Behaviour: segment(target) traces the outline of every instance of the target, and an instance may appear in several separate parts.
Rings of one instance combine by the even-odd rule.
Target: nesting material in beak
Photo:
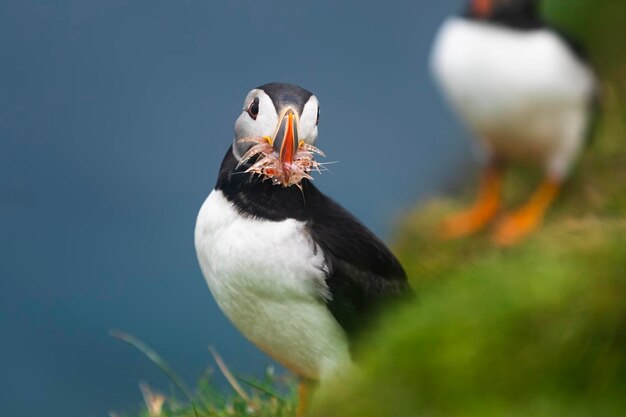
[[[297,117],[292,110],[288,110],[283,116],[273,139],[267,136],[263,137],[252,137],[240,139],[239,143],[256,143],[243,156],[239,163],[240,167],[258,155],[258,159],[246,172],[260,175],[270,180],[275,184],[287,187],[294,185],[299,187],[303,179],[312,179],[310,173],[313,168],[320,173],[320,164],[314,159],[315,155],[325,156],[319,149],[298,139]]]
[[[298,139],[297,122],[293,111],[289,109],[283,117],[278,130],[275,136],[273,143],[274,150],[278,153],[279,158],[284,165],[288,167],[293,163],[295,155],[297,152],[299,143]]]

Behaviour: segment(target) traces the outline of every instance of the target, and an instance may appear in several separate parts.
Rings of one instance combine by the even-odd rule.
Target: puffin
[[[598,105],[599,82],[583,50],[576,41],[542,19],[538,0],[470,0],[463,12],[446,20],[436,36],[431,55],[431,70],[447,100],[473,135],[482,166],[482,172],[478,196],[473,206],[444,220],[440,231],[445,239],[460,238],[482,230],[499,215],[502,204],[501,194],[505,170],[512,163],[529,164],[542,170],[542,180],[536,191],[521,207],[501,217],[491,237],[498,246],[512,246],[522,241],[540,226],[585,146]]]
[[[309,406],[312,389],[332,376],[353,367],[353,355],[358,341],[384,307],[412,293],[403,267],[387,246],[351,214],[316,188],[311,181],[313,171],[322,171],[323,165],[318,160],[323,154],[315,145],[318,134],[319,102],[315,95],[300,86],[283,83],[268,83],[252,90],[246,96],[242,111],[235,123],[234,139],[222,162],[216,184],[199,211],[195,229],[195,246],[201,270],[219,307],[242,334],[260,349],[299,377],[299,402],[296,416],[304,416]]]

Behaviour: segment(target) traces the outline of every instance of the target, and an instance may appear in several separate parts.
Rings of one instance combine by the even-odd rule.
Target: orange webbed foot
[[[497,207],[473,208],[469,210],[447,218],[441,223],[439,234],[440,238],[444,240],[451,240],[469,236],[478,232],[485,228],[488,223],[494,218],[497,212]]]
[[[541,225],[547,211],[557,194],[560,187],[558,182],[550,180],[546,180],[525,206],[524,206],[516,212],[504,218],[497,227],[492,237],[493,242],[500,247],[513,246],[521,242]]]
[[[444,220],[441,224],[439,234],[441,239],[446,240],[456,239],[474,234],[486,227],[489,223],[498,213],[500,206],[500,197],[502,185],[503,174],[501,169],[494,165],[488,168],[485,172],[482,180],[478,198],[473,207],[466,211],[450,217]]]
[[[519,243],[539,227],[543,217],[530,212],[521,210],[504,218],[496,228],[492,238],[495,244],[499,246],[513,246]]]
[[[296,412],[296,417],[307,417],[310,406],[312,392],[315,386],[315,382],[305,379],[301,379],[299,386],[298,394],[299,400]]]

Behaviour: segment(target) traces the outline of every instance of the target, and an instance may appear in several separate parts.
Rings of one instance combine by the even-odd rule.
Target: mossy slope
[[[433,202],[406,216],[396,240],[396,250],[420,295],[417,301],[385,318],[362,353],[360,374],[348,376],[324,390],[313,414],[320,417],[519,416],[626,416],[626,106],[625,59],[611,53],[624,41],[620,22],[626,21],[626,2],[568,1],[577,18],[563,14],[566,2],[550,2],[546,10],[583,35],[594,51],[604,78],[603,115],[593,141],[541,231],[520,246],[502,250],[491,245],[488,234],[453,242],[441,242],[435,237],[437,221],[468,201],[441,200]],[[522,202],[536,184],[526,173],[516,173],[508,179],[506,202]]]
[[[588,219],[581,222],[568,221],[550,226],[532,242],[510,251],[485,250],[483,255],[449,272],[447,277],[421,284],[421,296],[417,302],[384,322],[385,328],[373,337],[373,344],[364,355],[363,373],[333,387],[333,394],[323,401],[318,416],[523,416],[621,416],[626,409],[626,221]]]

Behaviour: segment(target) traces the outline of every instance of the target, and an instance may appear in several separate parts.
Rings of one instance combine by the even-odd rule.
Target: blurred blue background
[[[468,142],[429,78],[427,60],[431,42],[443,17],[461,7],[458,0],[334,2],[154,0],[127,1],[117,0],[20,0],[0,2],[0,345],[0,416],[106,416],[109,410],[129,410],[142,401],[136,384],[141,379],[162,387],[168,384],[152,364],[136,351],[106,335],[110,328],[126,329],[152,345],[190,384],[212,363],[206,347],[214,344],[235,371],[260,374],[269,359],[242,338],[215,306],[197,265],[193,244],[195,214],[213,186],[219,164],[232,139],[233,124],[249,89],[269,81],[291,81],[311,90],[320,98],[322,113],[318,146],[327,153],[333,173],[316,178],[317,186],[343,204],[383,237],[390,237],[394,220],[410,204],[446,187],[470,162]]]

